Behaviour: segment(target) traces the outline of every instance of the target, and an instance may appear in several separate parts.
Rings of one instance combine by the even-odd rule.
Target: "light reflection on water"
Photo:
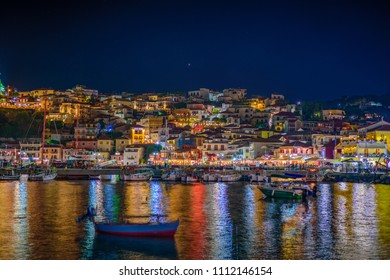
[[[383,185],[369,186],[362,184],[338,183],[333,185],[321,184],[318,189],[318,197],[300,201],[263,199],[259,190],[243,183],[195,183],[189,184],[154,182],[128,183],[98,180],[94,181],[16,182],[0,182],[0,259],[390,259],[390,186]],[[145,218],[132,218],[130,216],[163,215],[163,219],[172,220],[180,218],[181,224],[174,239],[126,238],[96,234],[90,220],[78,225],[74,220],[84,213],[89,205],[97,207],[97,219],[115,221],[126,220],[145,223]]]

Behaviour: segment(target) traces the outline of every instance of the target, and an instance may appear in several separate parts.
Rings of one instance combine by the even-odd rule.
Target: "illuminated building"
[[[114,149],[114,140],[109,137],[105,135],[102,135],[98,137],[97,142],[97,147],[98,151],[103,152],[112,152]]]
[[[130,128],[130,135],[131,139],[130,140],[131,144],[144,144],[145,142],[145,129],[143,126],[139,125],[135,125]]]

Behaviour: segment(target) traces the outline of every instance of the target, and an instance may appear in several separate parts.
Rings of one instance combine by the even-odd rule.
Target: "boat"
[[[249,177],[250,182],[266,182],[267,178],[267,176],[258,174],[250,174]]]
[[[182,182],[196,182],[200,179],[195,175],[184,175],[186,176],[182,176],[181,179]]]
[[[88,174],[89,180],[101,180],[101,175],[89,175]]]
[[[217,173],[213,172],[209,172],[202,175],[202,180],[206,182],[214,182],[218,181],[218,177]]]
[[[259,185],[258,187],[261,192],[267,197],[277,198],[296,199],[302,199],[304,196],[304,191],[300,189],[294,189],[293,187],[285,186],[281,185],[283,184],[275,184],[277,185],[271,184],[266,184],[264,185]]]
[[[131,218],[150,218],[150,221],[146,223],[115,222],[95,222],[96,211],[94,207],[89,207],[85,215],[79,217],[76,221],[79,223],[86,219],[90,219],[94,224],[95,231],[101,233],[123,236],[134,237],[173,237],[177,231],[180,221],[178,220],[171,222],[161,222],[159,218],[163,215],[132,216]],[[153,217],[157,217],[156,221],[152,222],[151,219]]]
[[[4,168],[0,169],[0,180],[7,181],[19,180],[21,175],[20,174],[16,174],[14,169],[12,168]]]
[[[318,181],[322,181],[323,178],[319,178],[322,176],[319,176],[319,170],[316,168],[309,168],[307,169],[306,178],[306,182],[313,183],[317,183]]]
[[[235,182],[239,181],[242,177],[239,173],[221,173],[223,174],[219,174],[218,179],[219,182]]]
[[[120,180],[125,181],[150,181],[152,178],[154,174],[152,170],[148,168],[125,168],[121,170],[120,175]]]
[[[172,222],[143,223],[102,223],[94,222],[95,230],[98,232],[117,235],[133,237],[173,237],[175,234],[179,225],[179,220]]]
[[[0,181],[13,181],[18,180],[20,179],[20,175],[0,175]]]
[[[184,172],[180,169],[175,169],[169,168],[171,169],[166,169],[164,170],[162,175],[161,178],[163,181],[180,181],[182,176],[183,176]]]
[[[37,170],[28,175],[28,180],[31,181],[50,181],[55,179],[57,175],[57,173],[55,169],[44,169],[40,170]]]

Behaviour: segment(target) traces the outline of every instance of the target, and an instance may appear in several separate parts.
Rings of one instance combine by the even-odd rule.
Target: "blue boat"
[[[175,234],[179,225],[179,220],[175,220],[177,221],[171,222],[142,223],[100,223],[94,222],[95,230],[102,233],[118,235],[124,236],[139,237],[173,237]]]
[[[150,221],[146,223],[115,222],[95,222],[96,210],[94,207],[88,207],[86,214],[76,219],[77,223],[79,223],[87,219],[91,220],[94,224],[96,232],[123,236],[140,237],[173,237],[175,234],[180,223],[180,221],[178,220],[171,222],[163,222],[159,220],[163,215],[133,216],[130,218],[148,218],[157,217],[156,221]]]

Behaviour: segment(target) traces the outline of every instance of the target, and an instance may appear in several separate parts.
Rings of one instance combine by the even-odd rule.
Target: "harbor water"
[[[115,176],[109,180],[32,182],[28,181],[0,182],[0,260],[36,259],[45,260],[59,259],[64,260],[95,259],[116,260],[180,259],[185,260],[226,260],[288,259],[309,260],[313,259],[374,260],[390,259],[390,186],[346,183],[319,184],[317,196],[298,201],[274,199],[264,199],[262,193],[254,186],[243,182],[233,183],[167,183],[159,181],[141,182],[119,182]],[[146,222],[144,218],[131,218],[135,216],[146,216],[159,213],[167,221],[180,218],[180,225],[174,238],[138,238],[120,237],[95,233],[92,222],[76,223],[76,218],[84,213],[89,205],[97,207],[97,219],[115,221],[130,220],[136,222]]]

